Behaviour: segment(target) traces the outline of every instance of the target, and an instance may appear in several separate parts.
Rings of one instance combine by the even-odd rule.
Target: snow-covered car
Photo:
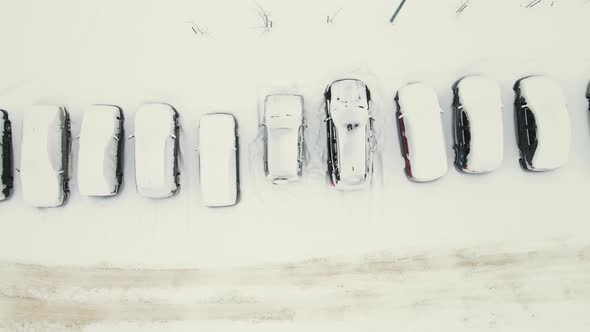
[[[299,95],[282,94],[268,95],[265,100],[264,121],[264,134],[265,138],[264,161],[265,174],[273,183],[278,184],[297,181],[302,173],[303,115],[303,97]]]
[[[458,169],[468,173],[484,173],[492,171],[501,165],[503,157],[503,139],[502,100],[499,86],[495,81],[483,76],[469,76],[459,81],[454,88],[453,113],[454,120],[455,164]]]
[[[327,146],[328,158],[327,163],[329,176],[332,184],[338,189],[351,190],[363,187],[370,183],[373,169],[372,152],[374,142],[373,119],[370,91],[364,82],[356,79],[344,79],[335,81],[328,86],[325,92],[326,106]]]
[[[69,114],[63,106],[34,106],[26,112],[23,119],[20,166],[20,174],[23,194],[25,201],[36,207],[56,207],[64,204],[69,192],[68,182],[69,178],[69,159],[71,140]]]
[[[7,112],[0,109],[0,140],[2,144],[0,154],[0,200],[6,199],[10,194],[13,184],[13,162],[12,139],[11,123]]]
[[[135,163],[136,187],[139,194],[149,198],[164,198],[172,196],[177,190],[179,186],[178,155],[179,151],[178,133],[179,131],[178,114],[171,105],[159,103],[149,103],[141,106],[135,114]]]
[[[77,177],[79,191],[82,195],[93,196],[111,196],[117,193],[122,183],[122,169],[124,136],[123,113],[119,107],[108,105],[94,105],[85,111],[80,132]]]
[[[238,148],[237,127],[235,119],[232,114],[220,113],[205,114],[200,120],[199,127],[199,160],[200,182],[202,198],[205,205],[211,207],[218,207],[235,205],[238,199],[239,191]]]
[[[446,173],[448,166],[441,116],[441,110],[436,93],[432,88],[422,83],[414,83],[404,86],[399,90],[395,99],[398,107],[397,118],[402,154],[404,158],[406,175],[412,180],[420,182],[432,181],[441,177]]]
[[[545,76],[531,76],[518,81],[514,88],[516,94],[515,109],[517,134],[520,153],[520,163],[523,168],[533,171],[545,171],[558,168],[565,164],[568,160],[571,141],[570,122],[565,97],[561,89],[556,82]]]

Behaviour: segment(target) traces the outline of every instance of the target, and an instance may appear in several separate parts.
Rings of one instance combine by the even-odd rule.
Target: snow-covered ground
[[[134,140],[126,141],[124,185],[119,196],[103,199],[80,196],[76,184],[78,142],[72,143],[71,195],[64,207],[38,210],[25,204],[18,172],[12,197],[0,203],[0,327],[7,331],[80,329],[92,331],[211,330],[410,330],[474,330],[491,329],[519,331],[589,330],[590,294],[589,227],[586,208],[590,171],[590,125],[585,94],[590,76],[590,48],[588,44],[590,5],[586,0],[544,0],[527,9],[528,0],[474,0],[458,15],[462,0],[408,0],[393,25],[388,22],[399,1],[308,0],[294,1],[258,1],[274,23],[266,33],[255,2],[234,0],[132,1],[0,1],[0,108],[7,110],[13,123],[15,167],[19,168],[22,115],[32,103],[64,105],[71,114],[73,137],[78,136],[84,108],[95,103],[119,105],[125,113],[126,134],[133,134],[134,112],[145,102],[167,102],[180,112],[180,190],[172,198],[156,200],[141,197],[134,189]],[[323,90],[332,80],[348,77],[363,79],[371,89],[377,120],[378,157],[372,188],[361,192],[339,192],[329,187],[323,173]],[[516,80],[535,73],[554,77],[565,93],[571,123],[572,143],[568,164],[554,172],[536,174],[521,171],[515,137],[512,87]],[[504,159],[500,168],[487,175],[465,175],[452,168],[452,84],[470,74],[482,74],[499,81],[504,105]],[[402,85],[420,80],[435,88],[441,105],[450,171],[434,183],[418,184],[405,179],[394,117],[394,95]],[[301,183],[274,188],[264,180],[259,120],[266,94],[284,92],[304,95],[308,162]],[[239,124],[241,200],[235,208],[207,209],[201,202],[196,148],[198,119],[204,114],[218,111],[234,113]]]

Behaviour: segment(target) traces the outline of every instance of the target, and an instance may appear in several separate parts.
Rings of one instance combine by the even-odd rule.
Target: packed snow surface
[[[117,174],[116,175],[118,156],[118,143],[117,134],[121,131],[120,122],[120,109],[114,106],[104,105],[95,105],[88,108],[84,113],[84,117],[82,122],[79,141],[78,160],[78,171],[77,175],[78,187],[80,194],[91,196],[110,196],[115,194],[118,185]]]
[[[441,117],[441,109],[435,91],[427,85],[422,83],[414,83],[402,87],[398,92],[398,98],[400,107],[400,111],[405,127],[405,134],[408,144],[408,156],[411,166],[411,176],[414,181],[431,181],[442,177],[446,172],[448,167],[447,162],[447,157]]]
[[[65,124],[66,110],[61,106],[40,105],[31,107],[24,116],[22,132],[20,168],[21,183],[24,199],[31,205],[37,207],[56,207],[63,203],[65,196],[62,178],[64,171],[62,150],[64,146],[63,135]]]
[[[175,115],[175,111],[170,105],[158,103],[144,104],[135,114],[135,166],[136,184],[138,193],[146,197],[153,198],[163,198],[171,196],[177,189],[177,185],[175,181],[174,166],[176,157],[175,154],[175,145],[176,137],[175,130],[176,124],[174,119]]]
[[[330,86],[331,98],[329,104],[329,112],[335,128],[337,145],[337,156],[340,179],[336,186],[338,188],[353,188],[360,185],[363,185],[369,176],[367,166],[369,155],[368,147],[370,131],[369,125],[371,120],[370,107],[370,102],[367,97],[367,88],[365,84],[358,80],[346,79],[333,82]]]
[[[288,181],[296,181],[299,176],[299,161],[300,157],[299,148],[301,128],[303,124],[303,100],[302,96],[298,95],[276,94],[267,96],[265,103],[265,113],[264,118],[267,136],[266,141],[268,176],[271,180]]]
[[[568,161],[571,141],[571,135],[570,122],[564,95],[560,86],[553,80],[548,77],[542,76],[533,76],[521,80],[519,86],[521,95],[525,100],[528,107],[534,115],[535,120],[538,145],[533,156],[531,166],[532,170],[542,171],[555,169],[561,167]]]
[[[211,207],[227,206],[236,204],[238,192],[237,165],[236,124],[233,116],[229,114],[216,113],[203,116],[200,121],[199,130],[199,156],[200,178],[201,191],[204,204]]]
[[[467,156],[467,165],[464,171],[474,173],[480,173],[489,172],[497,168],[501,165],[503,157],[503,124],[502,111],[503,107],[499,85],[494,80],[481,76],[470,76],[461,80],[457,85],[460,106],[462,106],[462,110],[468,117],[471,138],[470,143],[470,150]]]

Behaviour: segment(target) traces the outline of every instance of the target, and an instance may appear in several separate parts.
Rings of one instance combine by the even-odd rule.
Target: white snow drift
[[[448,166],[441,117],[441,109],[435,91],[424,83],[414,83],[405,86],[400,89],[397,97],[399,105],[398,119],[402,138],[407,144],[407,149],[403,153],[407,162],[406,173],[411,180],[418,181],[430,181],[440,178],[446,173]]]
[[[469,148],[469,152],[466,158],[466,166],[461,170],[471,173],[483,173],[492,171],[501,165],[503,157],[503,131],[502,108],[503,108],[500,89],[496,82],[488,78],[480,76],[472,76],[462,79],[457,86],[457,94],[460,111],[466,115],[468,121],[470,137]],[[458,122],[462,119],[456,119]]]
[[[533,113],[536,125],[536,136],[538,144],[535,151],[531,162],[526,164],[528,169],[535,171],[542,171],[555,169],[564,165],[568,160],[571,141],[571,132],[569,118],[565,98],[561,89],[557,83],[548,77],[540,76],[534,76],[523,79],[519,82],[520,96],[524,98],[526,107]]]
[[[138,193],[149,198],[165,198],[173,195],[178,190],[177,175],[177,153],[178,149],[177,130],[177,113],[171,105],[157,103],[143,104],[135,115],[135,166],[136,184]]]
[[[237,140],[235,119],[231,114],[217,113],[204,115],[200,120],[199,127],[199,159],[200,181],[202,197],[204,204],[211,207],[217,207],[235,205],[237,201],[239,188],[238,187]]]
[[[82,195],[95,196],[110,196],[117,193],[119,186],[119,180],[117,174],[117,169],[119,162],[120,153],[119,148],[122,138],[122,112],[118,107],[106,105],[94,105],[85,111],[81,127],[79,143],[79,152],[77,177],[79,190]]]
[[[69,141],[68,115],[66,109],[60,106],[33,106],[24,114],[22,133],[20,170],[22,190],[25,201],[36,207],[54,207],[62,205],[67,195],[67,188]]]
[[[372,140],[373,136],[372,125],[372,112],[367,87],[363,82],[353,79],[346,79],[333,82],[328,88],[330,92],[330,98],[327,105],[334,132],[330,140],[336,139],[335,151],[331,153],[336,156],[335,160],[338,176],[332,175],[332,182],[337,189],[349,190],[362,187],[370,183],[372,172]]]
[[[265,128],[265,171],[268,178],[276,184],[297,181],[301,174],[302,152],[302,143],[303,137],[302,133],[303,123],[303,97],[299,95],[279,94],[267,96],[265,100],[264,126]]]

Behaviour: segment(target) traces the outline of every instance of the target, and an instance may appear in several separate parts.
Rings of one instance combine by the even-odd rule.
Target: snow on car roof
[[[534,115],[537,128],[537,135],[538,145],[532,160],[532,168],[539,170],[546,170],[558,168],[568,161],[571,139],[569,115],[567,110],[565,98],[561,89],[555,81],[545,76],[533,76],[521,80],[519,83],[520,94],[525,100],[528,107]]]
[[[271,178],[293,179],[298,177],[299,163],[299,129],[303,123],[303,100],[302,96],[281,94],[282,95],[268,95],[265,101],[265,117],[266,127],[267,161],[268,173]]]
[[[215,150],[222,148],[227,149],[235,149],[235,120],[232,115],[223,113],[216,113],[212,114],[207,114],[201,117],[199,127],[199,138],[205,139],[204,143],[201,140],[199,150],[203,151],[203,149],[208,150],[208,149]],[[233,135],[227,135],[231,131]],[[216,144],[208,144],[212,142]]]
[[[265,100],[264,120],[267,128],[284,128],[286,129],[291,128],[295,129],[301,126],[303,118],[303,99],[301,95],[279,94],[267,96]]]
[[[236,133],[235,135],[236,126],[234,116],[227,114],[217,113],[204,115],[200,120],[199,127],[199,158],[200,180],[201,190],[203,201],[206,206],[223,206],[234,205],[237,200],[237,195],[238,189],[237,184]]]
[[[303,116],[303,98],[301,95],[287,94],[276,94],[272,95],[268,95],[265,99],[265,117],[268,118],[276,116],[287,115],[302,118]]]
[[[135,162],[137,190],[142,195],[153,198],[162,198],[171,196],[177,189],[174,168],[176,156],[175,155],[175,128],[176,124],[174,118],[176,113],[172,106],[165,104],[154,103],[142,105],[135,115]]]
[[[408,143],[408,159],[410,160],[412,177],[415,181],[429,181],[437,179],[446,173],[447,169],[447,159],[441,118],[440,113],[441,111],[436,94],[432,88],[422,83],[414,83],[402,87],[398,92],[398,99],[405,129],[405,133]]]
[[[38,207],[52,207],[61,205],[65,197],[62,180],[63,167],[62,160],[63,155],[62,136],[66,112],[64,107],[44,105],[42,106],[33,106],[25,113],[23,121],[21,150],[20,173],[24,199],[32,205]]]
[[[470,149],[467,159],[467,167],[466,171],[481,172],[486,172],[494,170],[501,164],[503,157],[503,141],[502,100],[499,86],[495,81],[483,76],[470,76],[461,80],[457,86],[459,101],[463,111],[467,114],[470,130]]]
[[[80,133],[79,146],[78,169],[78,174],[77,178],[79,191],[84,195],[95,195],[102,196],[114,194],[118,183],[116,174],[118,141],[115,139],[115,135],[120,131],[120,111],[118,107],[106,105],[94,105],[85,111]]]

